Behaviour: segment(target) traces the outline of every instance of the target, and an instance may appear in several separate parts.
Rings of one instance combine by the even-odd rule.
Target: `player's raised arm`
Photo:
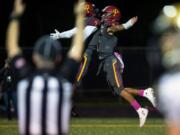
[[[21,51],[18,45],[19,33],[19,19],[22,15],[24,11],[25,7],[25,6],[22,2],[22,0],[15,0],[14,7],[14,8],[11,15],[10,21],[8,26],[7,33],[6,46],[8,57],[12,58],[13,57],[19,54]]]
[[[83,37],[84,21],[85,12],[84,11],[84,6],[82,5],[84,1],[85,0],[79,0],[77,5],[76,5],[74,10],[76,17],[76,26],[75,26],[77,29],[77,31],[73,39],[72,45],[71,48],[68,53],[68,57],[72,58],[77,61],[80,61],[81,59],[82,54],[84,46]]]
[[[119,31],[126,30],[130,28],[138,21],[138,17],[136,16],[134,17],[133,17],[126,22],[126,23],[118,25],[112,25],[114,26],[109,27],[107,31],[110,32],[114,33]]]

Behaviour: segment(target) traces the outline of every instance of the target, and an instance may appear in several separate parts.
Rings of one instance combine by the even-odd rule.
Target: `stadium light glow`
[[[177,18],[177,21],[176,22],[179,29],[180,29],[180,14]]]
[[[176,16],[177,15],[177,11],[175,7],[170,5],[166,6],[163,7],[163,12],[167,17],[171,17],[171,18]]]

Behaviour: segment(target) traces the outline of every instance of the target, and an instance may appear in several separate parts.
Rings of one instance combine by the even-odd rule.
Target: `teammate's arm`
[[[65,31],[60,33],[57,29],[55,29],[55,33],[51,33],[50,36],[51,38],[55,40],[63,38],[70,38],[74,36],[76,32],[77,28],[76,27],[70,30]],[[91,34],[97,30],[97,27],[93,26],[89,26],[87,25],[84,29],[84,40],[86,40]]]
[[[25,6],[22,2],[22,0],[15,0],[14,7],[11,17],[11,19],[8,26],[7,33],[6,45],[8,57],[12,58],[13,57],[21,53],[21,50],[18,45],[19,33],[19,19],[23,13],[25,8]]]
[[[76,7],[75,6],[76,21],[76,25],[77,31],[73,39],[72,45],[71,48],[68,53],[68,57],[74,59],[74,60],[79,62],[80,61],[81,61],[82,54],[84,46],[83,43],[84,45],[83,40],[83,36],[84,22],[84,18],[85,14],[84,9],[82,5],[83,0],[79,0],[79,1]]]
[[[75,36],[76,30],[76,28],[73,28],[71,29],[60,33],[57,29],[55,29],[55,33],[51,33],[50,36],[52,39],[56,40],[62,38],[71,38],[74,34]]]
[[[130,28],[137,22],[138,18],[137,16],[135,17],[134,17],[127,21],[126,23],[118,25],[114,25],[108,28],[107,31],[107,32],[112,33],[118,32],[124,30],[126,30]]]

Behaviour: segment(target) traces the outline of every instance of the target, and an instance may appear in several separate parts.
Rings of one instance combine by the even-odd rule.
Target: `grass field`
[[[71,122],[71,131],[70,135],[165,135],[165,127],[164,122],[162,119],[150,118],[148,119],[146,124],[143,128],[139,128],[138,126],[139,122],[138,119],[118,118],[73,118]],[[0,119],[0,135],[17,135],[18,133],[17,121],[16,120],[10,121],[5,120],[7,119]]]

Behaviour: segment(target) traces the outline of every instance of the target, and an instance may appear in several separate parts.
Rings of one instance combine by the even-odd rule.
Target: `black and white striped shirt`
[[[27,135],[64,135],[68,134],[71,105],[72,84],[75,79],[76,72],[78,69],[78,63],[71,59],[67,59],[59,72],[57,69],[56,73],[52,71],[45,70],[32,72],[26,62],[24,58],[19,56],[14,58],[12,62],[13,69],[16,71],[16,75],[19,80],[17,88],[18,90],[18,110],[19,124],[20,134]]]

